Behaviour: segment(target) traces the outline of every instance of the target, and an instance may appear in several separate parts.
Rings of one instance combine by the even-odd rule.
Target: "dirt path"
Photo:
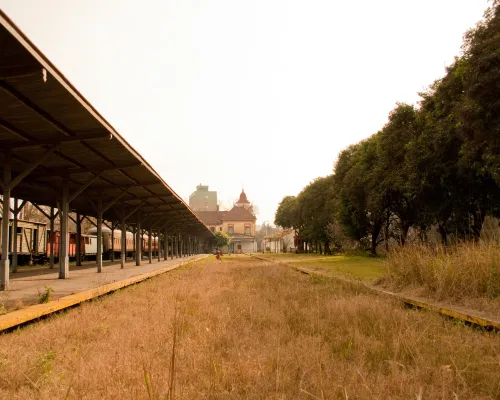
[[[244,257],[226,257],[221,265],[212,259],[201,261],[25,328],[18,332],[0,336],[0,398],[19,399],[103,399],[173,399],[263,399],[388,399],[428,398],[433,399],[465,398],[470,399],[498,398],[500,394],[500,335],[475,332],[469,328],[444,322],[440,317],[429,313],[406,310],[397,303],[332,280],[299,274],[285,267]]]

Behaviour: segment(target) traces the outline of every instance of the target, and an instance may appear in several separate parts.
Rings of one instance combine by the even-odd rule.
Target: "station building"
[[[218,231],[222,231],[228,234],[232,240],[230,245],[222,249],[222,252],[233,254],[251,253],[257,251],[257,244],[255,236],[256,230],[256,217],[253,211],[253,207],[249,201],[243,189],[238,200],[230,210],[226,211],[195,211],[196,216],[213,232]]]

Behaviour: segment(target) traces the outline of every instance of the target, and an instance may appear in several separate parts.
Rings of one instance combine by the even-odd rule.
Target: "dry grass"
[[[388,255],[385,264],[388,274],[379,283],[401,292],[420,297],[426,297],[450,304],[482,312],[491,317],[500,318],[500,246],[493,241],[485,242],[475,243],[465,243],[450,247],[434,246],[408,246],[404,248],[396,249]]]
[[[386,264],[392,280],[397,284],[404,287],[414,285],[425,287],[429,293],[440,299],[449,298],[458,299],[468,297],[486,297],[492,299],[500,297],[500,246],[490,243],[481,243],[476,244],[472,243],[458,245],[453,247],[410,246],[396,250],[389,254]]]
[[[399,304],[368,294],[327,278],[310,277],[280,266],[239,256],[219,264],[212,259],[183,268],[13,333],[0,336],[0,398],[19,399],[123,399],[264,399],[500,399],[500,338],[498,334],[478,332],[466,327],[448,322],[433,314],[405,310]]]

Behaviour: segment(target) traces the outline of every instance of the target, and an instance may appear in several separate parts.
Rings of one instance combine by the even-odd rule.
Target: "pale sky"
[[[249,199],[259,207],[258,222],[273,221],[275,209],[284,195],[295,195],[312,179],[330,174],[338,153],[347,146],[373,134],[386,122],[388,114],[398,101],[415,103],[418,93],[444,74],[444,69],[460,51],[463,33],[480,19],[488,4],[487,0],[343,0],[142,0],[0,0],[0,7],[116,129],[186,201],[198,183],[205,184],[218,191],[219,199],[228,204],[237,198],[243,185]]]

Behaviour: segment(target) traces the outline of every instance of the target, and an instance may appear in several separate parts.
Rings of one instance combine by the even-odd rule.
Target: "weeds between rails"
[[[367,398],[379,399],[436,398],[496,398],[500,395],[499,336],[494,334],[479,334],[461,326],[445,323],[437,316],[427,313],[409,313],[396,302],[356,290],[346,284],[324,278],[311,278],[283,267],[240,257],[218,265],[210,259],[132,287],[115,295],[106,297],[22,330],[18,334],[0,336],[0,397],[15,399],[36,398],[109,398],[168,399],[243,398]]]
[[[396,302],[362,292],[346,284],[319,277],[312,278],[274,264],[236,257],[220,265],[209,259],[145,282],[29,327],[14,335],[0,336],[0,398],[119,398],[128,397],[141,399],[270,398],[340,398],[407,399],[419,395],[423,398],[498,398],[500,391],[499,383],[500,341],[498,335],[477,333],[458,325],[446,324],[438,317],[428,313],[408,313]]]
[[[389,292],[377,286],[370,284],[373,280],[373,276],[380,275],[380,266],[369,265],[367,270],[365,265],[357,260],[349,265],[339,268],[339,261],[338,257],[331,257],[329,261],[321,259],[319,262],[309,261],[303,262],[277,261],[271,260],[257,256],[253,256],[260,260],[269,261],[288,266],[294,270],[312,277],[325,277],[329,279],[335,279],[352,285],[356,288],[364,288],[375,294],[393,298],[404,304],[406,308],[420,310],[435,312],[455,323],[460,323],[478,330],[495,331],[500,331],[500,323],[493,312],[488,315],[484,315],[480,311],[467,309],[463,307],[436,303],[431,300],[413,297],[405,293],[399,293]],[[389,282],[391,277],[383,276],[377,280],[379,284]],[[469,302],[477,305],[479,303],[474,299],[469,299]]]

